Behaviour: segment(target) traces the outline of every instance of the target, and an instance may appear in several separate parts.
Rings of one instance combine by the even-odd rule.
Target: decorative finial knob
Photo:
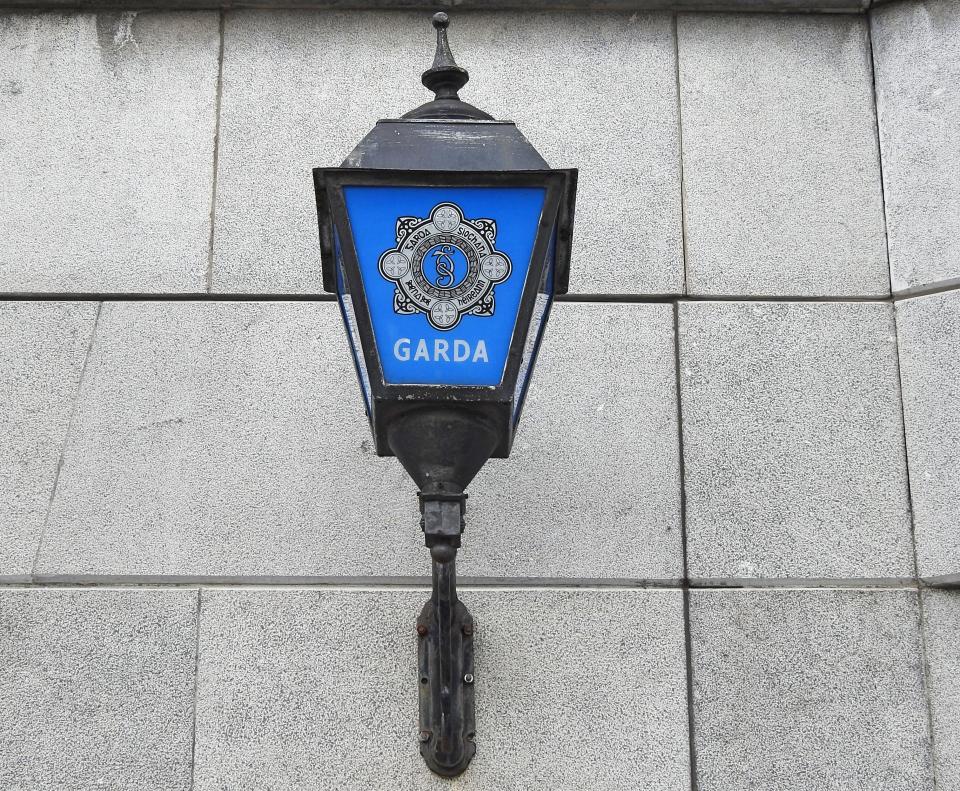
[[[436,12],[432,18],[432,24],[437,32],[437,45],[433,66],[422,74],[422,83],[430,90],[436,94],[436,99],[459,100],[458,91],[469,81],[469,75],[467,71],[457,65],[449,45],[446,31],[449,25],[449,16],[443,12]]]

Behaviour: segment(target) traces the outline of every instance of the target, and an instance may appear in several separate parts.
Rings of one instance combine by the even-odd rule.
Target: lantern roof
[[[495,120],[487,113],[460,99],[458,91],[469,81],[468,71],[456,64],[447,37],[449,16],[439,11],[431,20],[438,35],[433,65],[422,73],[421,82],[435,94],[435,98],[397,119],[381,119],[341,164],[344,168],[361,168],[460,171],[546,170],[549,166],[512,121]]]

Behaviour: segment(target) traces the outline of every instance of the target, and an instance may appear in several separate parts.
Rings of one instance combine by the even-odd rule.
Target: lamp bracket
[[[466,607],[457,597],[455,561],[463,525],[466,494],[420,492],[419,496],[427,545],[432,549],[432,594],[417,619],[418,648],[420,752],[431,770],[440,775],[451,777],[462,774],[476,752],[475,731],[473,619]]]

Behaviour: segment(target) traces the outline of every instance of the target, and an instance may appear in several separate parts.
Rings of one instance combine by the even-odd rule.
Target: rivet
[[[471,684],[474,682],[474,678],[473,674],[469,673],[468,673],[464,675],[463,679],[466,684]]]
[[[417,634],[421,637],[425,637],[428,633],[428,629],[426,625],[422,624],[417,624],[416,628]]]
[[[419,736],[419,740],[424,743],[429,741],[431,737],[431,732],[427,730],[421,730]]]

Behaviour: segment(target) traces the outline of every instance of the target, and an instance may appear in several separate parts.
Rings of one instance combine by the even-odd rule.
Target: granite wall
[[[571,294],[556,305],[512,459],[490,462],[472,485],[461,563],[462,597],[477,617],[478,757],[459,781],[434,779],[417,756],[414,621],[429,581],[413,486],[395,460],[375,457],[336,306],[321,291],[311,166],[337,164],[378,118],[396,116],[426,99],[418,78],[433,53],[428,16],[422,12],[307,10],[0,12],[0,454],[0,788],[25,789],[612,789],[960,791],[960,159],[960,0],[903,0],[860,13],[469,12],[453,15],[451,43],[472,77],[463,97],[499,117],[511,117],[554,166],[581,168]]]

